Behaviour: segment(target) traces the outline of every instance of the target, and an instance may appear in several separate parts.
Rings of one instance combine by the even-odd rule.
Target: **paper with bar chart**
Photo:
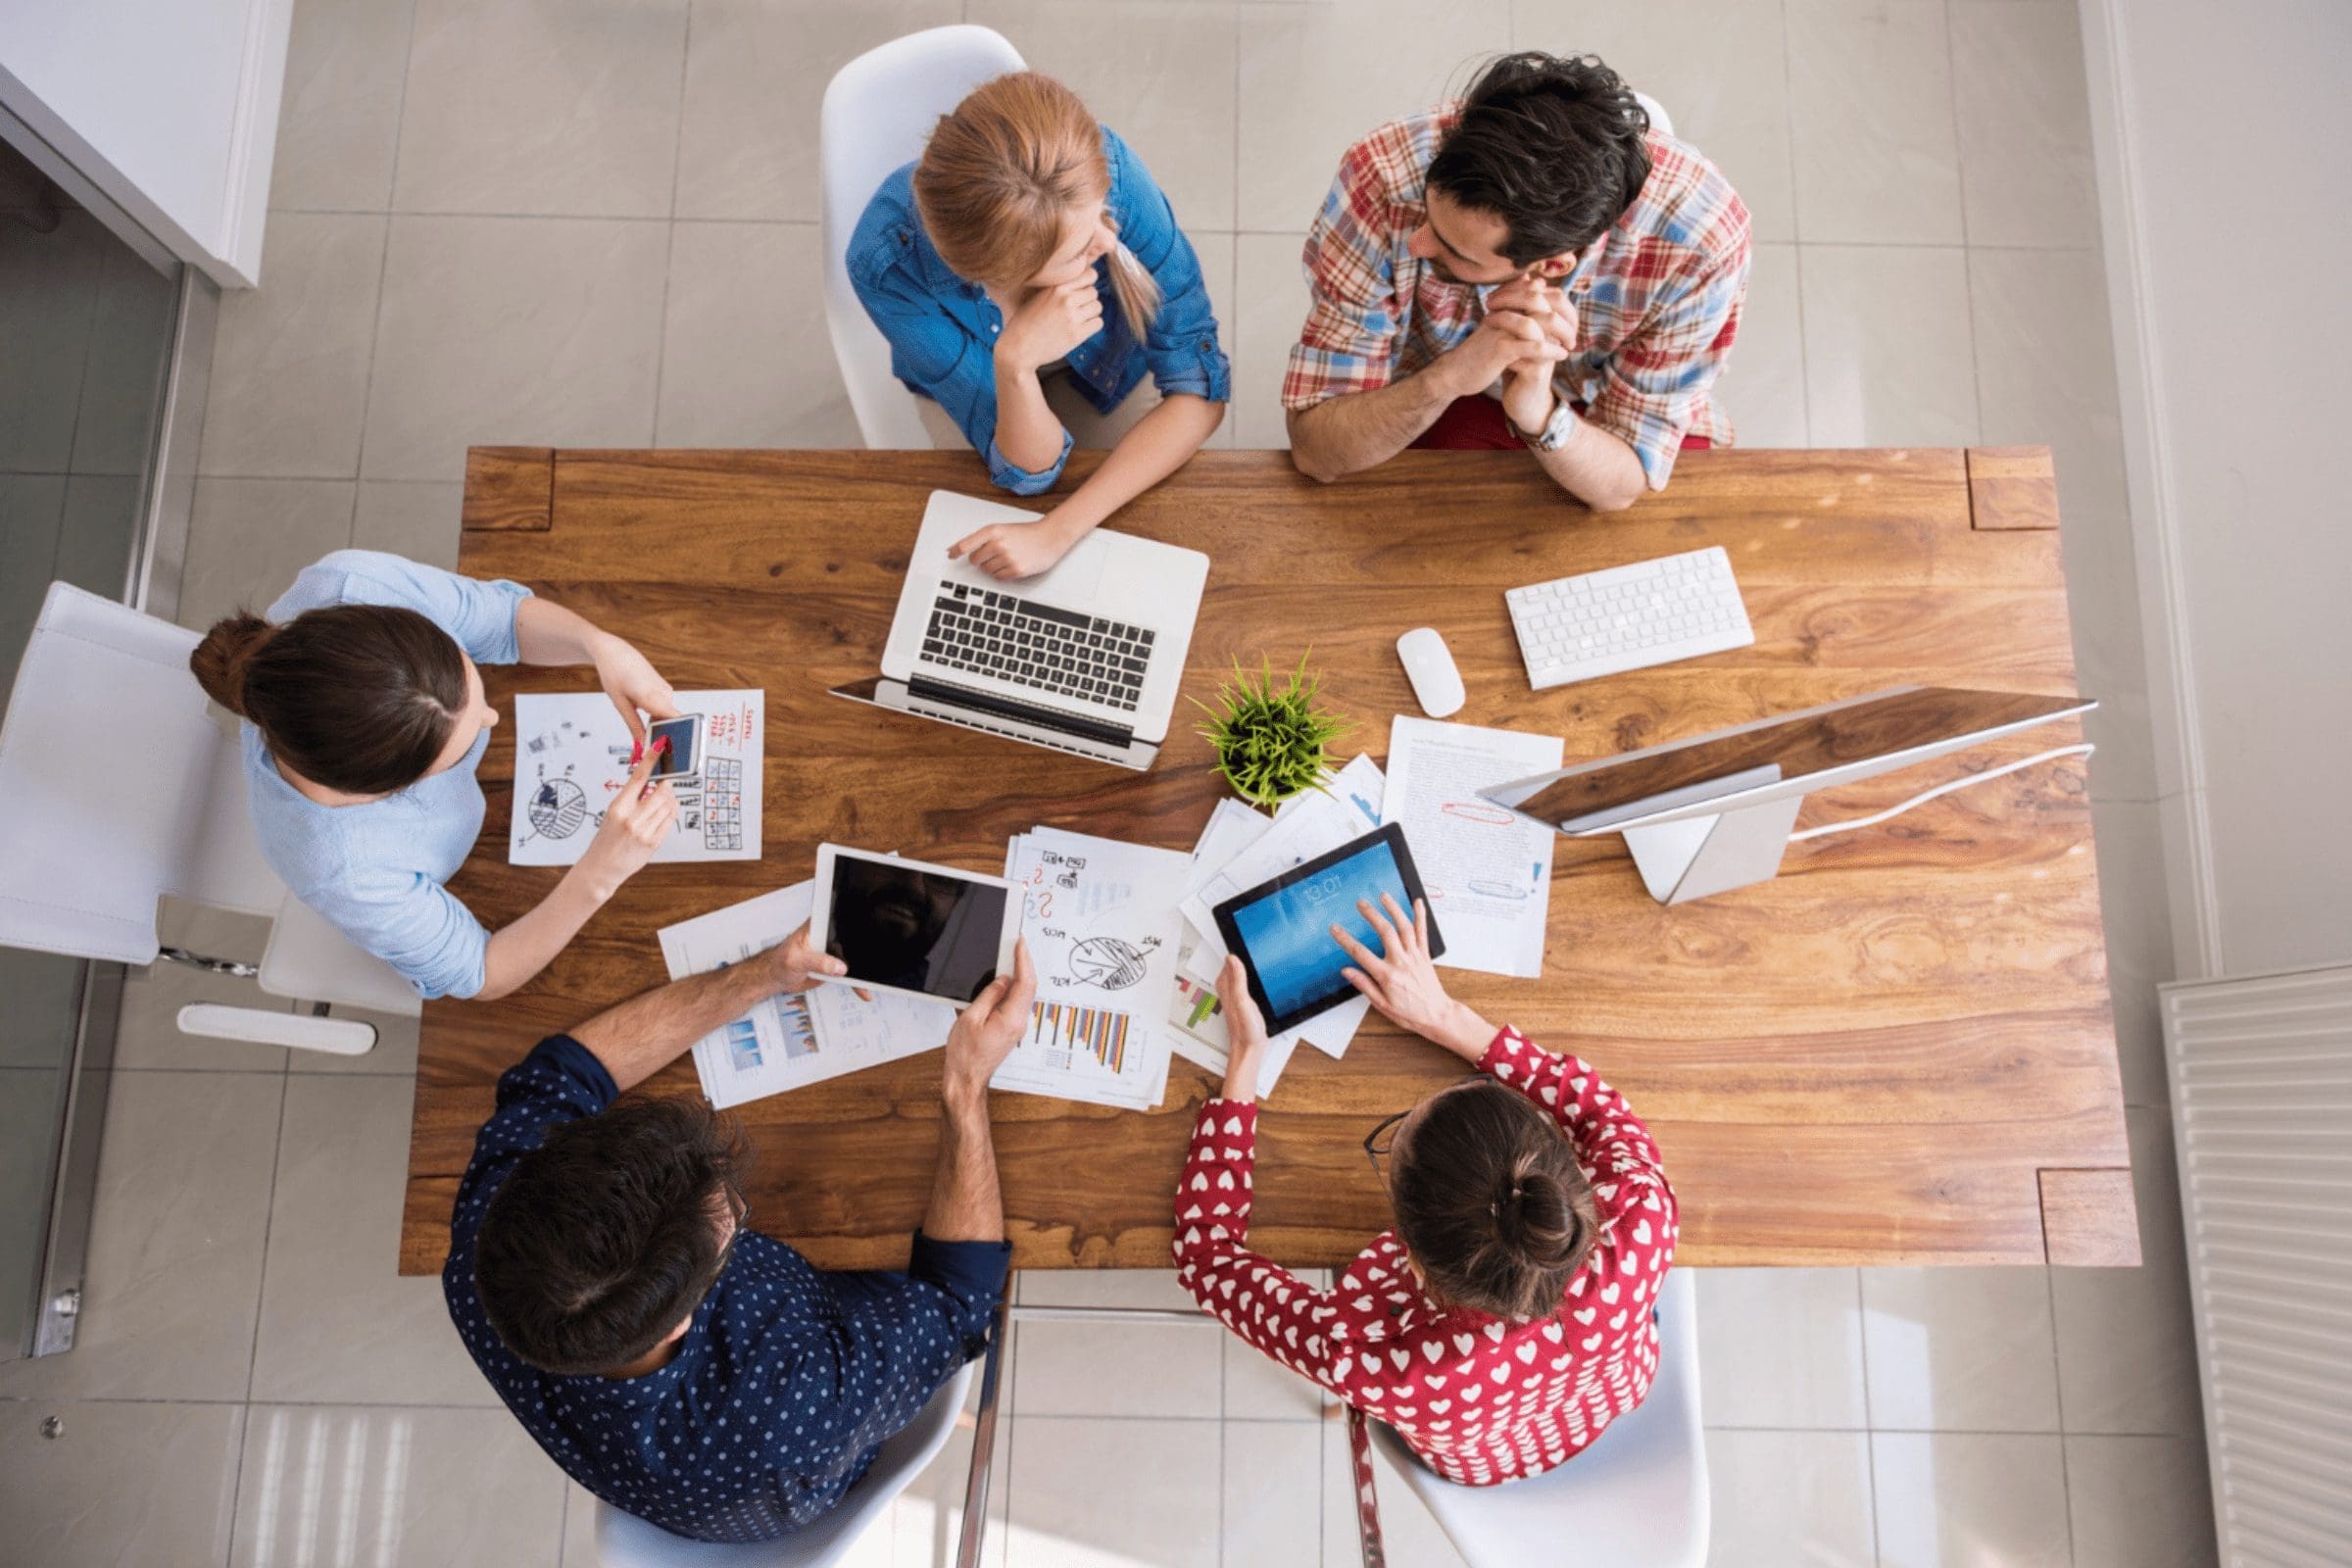
[[[725,1108],[941,1047],[956,1015],[951,1005],[883,992],[867,1003],[847,986],[825,985],[805,993],[772,995],[747,1013],[697,1041],[692,1050],[703,1091],[715,1108]],[[778,945],[808,918],[814,883],[806,881],[660,930],[659,939],[672,980],[745,961]]]
[[[1170,1049],[1168,1016],[1183,922],[1177,910],[1190,859],[1185,854],[1042,827],[1009,842],[1004,874],[1023,892],[1023,928],[1039,982],[1029,1026],[1010,1056],[991,1081],[994,1088],[1138,1109],[1153,1107],[1164,1095]]]

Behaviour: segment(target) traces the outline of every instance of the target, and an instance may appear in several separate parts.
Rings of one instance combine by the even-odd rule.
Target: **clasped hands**
[[[1497,287],[1487,297],[1484,317],[1472,334],[1444,357],[1459,397],[1479,394],[1499,378],[1503,384],[1502,409],[1514,427],[1529,437],[1541,433],[1555,409],[1554,368],[1577,350],[1581,323],[1565,291],[1548,278],[1530,272]]]

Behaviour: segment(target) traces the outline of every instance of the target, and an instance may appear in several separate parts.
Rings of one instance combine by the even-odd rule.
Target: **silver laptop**
[[[835,695],[1138,770],[1152,767],[1168,733],[1209,563],[1202,553],[1097,528],[1044,574],[1004,583],[947,553],[951,544],[989,523],[1035,521],[1039,514],[959,494],[932,492],[877,677],[833,689]]]

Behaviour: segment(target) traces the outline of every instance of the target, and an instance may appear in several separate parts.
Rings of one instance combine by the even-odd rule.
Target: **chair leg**
[[[1008,1333],[1012,1281],[1009,1274],[992,1326],[983,1368],[979,1405],[975,1417],[965,1501],[959,1530],[956,1562],[957,1568],[978,1568],[984,1541],[1002,1359]]]
[[[1359,1548],[1363,1568],[1385,1568],[1385,1550],[1376,1498],[1375,1478],[1366,1415],[1350,1405],[1347,1412],[1347,1427],[1350,1449],[1350,1475],[1359,1533]]]

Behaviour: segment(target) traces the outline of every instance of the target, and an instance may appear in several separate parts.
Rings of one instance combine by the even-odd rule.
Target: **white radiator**
[[[2221,1557],[2230,1568],[2339,1568],[2352,1561],[2352,966],[2251,978],[2168,985],[2161,992],[2191,1289]]]

